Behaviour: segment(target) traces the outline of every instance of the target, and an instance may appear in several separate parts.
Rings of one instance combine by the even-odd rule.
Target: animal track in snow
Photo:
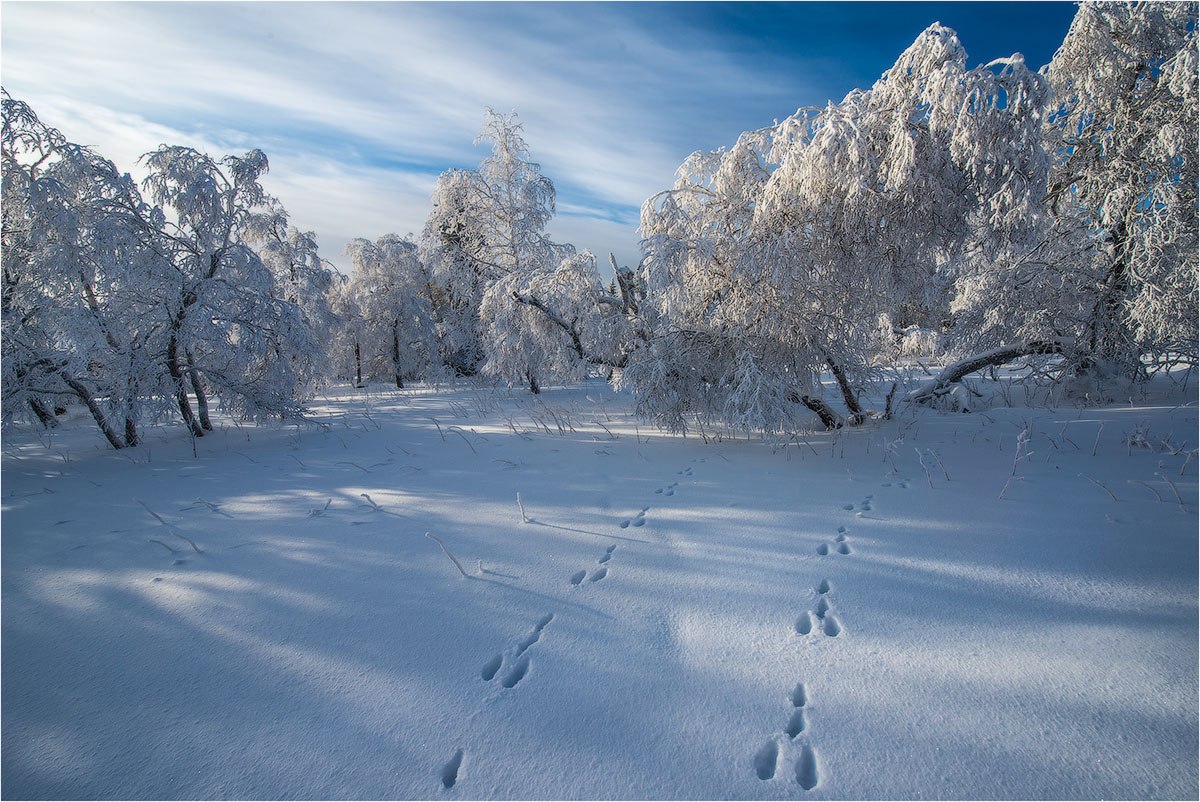
[[[848,543],[843,541],[838,544],[837,549],[838,553],[844,555],[848,555],[852,553],[852,550]]]
[[[813,624],[812,615],[806,611],[799,617],[794,626],[796,632],[801,635],[807,635],[811,633],[813,628]]]
[[[796,781],[805,790],[811,790],[816,787],[819,782],[819,773],[816,754],[812,747],[806,744],[802,749],[795,767]]]
[[[804,683],[797,683],[789,697],[793,707],[799,708],[804,707],[807,703],[807,691]]]
[[[818,618],[824,618],[825,614],[832,608],[825,596],[822,596],[819,600],[814,611]]]
[[[451,788],[456,784],[464,753],[460,747],[455,753],[451,759],[444,766],[441,773],[441,780],[443,787],[447,789]]]
[[[795,739],[805,728],[805,716],[803,708],[797,708],[793,710],[786,727],[784,731],[790,739]]]
[[[554,617],[552,613],[543,617],[535,626],[531,633],[521,640],[518,644],[513,657],[519,657],[535,643],[540,639],[542,631]]]
[[[828,543],[822,543],[817,546],[816,551],[818,555],[825,556],[829,554],[829,547]]]
[[[570,578],[570,583],[575,586],[578,586],[586,576],[586,570],[580,570],[573,574]]]
[[[855,507],[854,506],[853,504],[846,504],[842,506],[842,509],[848,511],[853,511]]]
[[[503,660],[503,654],[497,654],[484,665],[481,671],[481,678],[485,681],[491,681],[495,676],[501,667]]]
[[[529,669],[530,661],[528,657],[523,657],[510,667],[505,673],[501,680],[502,687],[506,689],[510,689],[516,686],[526,675]]]
[[[830,637],[836,637],[842,633],[843,629],[835,614],[830,613],[823,617],[823,623],[822,627],[824,634]]]
[[[607,576],[608,569],[607,566],[603,566],[593,573],[589,579],[592,582],[599,582]]]
[[[827,579],[823,579],[817,589],[817,594],[827,594],[832,590],[832,586],[830,584]]]
[[[773,778],[776,771],[778,756],[778,747],[773,739],[764,744],[755,755],[753,761],[755,771],[760,780],[769,780]]]
[[[538,642],[544,629],[554,619],[554,613],[549,613],[540,619],[529,634],[516,643],[512,651],[512,661],[501,677],[501,686],[507,689],[514,687],[525,675],[529,668],[529,657],[525,656],[525,652]],[[481,669],[480,675],[483,680],[489,682],[497,676],[504,664],[504,653],[500,653],[488,660]]]
[[[616,548],[615,544],[608,547],[603,555],[599,558],[598,563],[601,564],[606,564],[611,558],[613,553]]]

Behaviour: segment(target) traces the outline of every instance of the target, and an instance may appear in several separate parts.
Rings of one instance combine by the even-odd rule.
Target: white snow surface
[[[315,406],[317,426],[245,427],[220,418],[217,431],[193,444],[178,427],[148,428],[141,448],[112,452],[77,412],[58,432],[15,429],[4,437],[2,541],[2,795],[7,798],[727,799],[826,798],[1197,798],[1197,479],[1195,395],[1160,394],[1100,408],[1002,408],[958,416],[922,411],[773,448],[759,439],[668,436],[635,423],[625,397],[592,383],[531,395],[488,390],[347,390]],[[439,538],[471,576],[466,579],[426,532]],[[1031,455],[1013,466],[1022,429]],[[1148,427],[1149,448],[1127,444]]]

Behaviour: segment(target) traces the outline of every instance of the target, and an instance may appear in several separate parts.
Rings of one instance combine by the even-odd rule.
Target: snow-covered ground
[[[595,383],[531,396],[503,391],[349,391],[317,406],[322,427],[240,428],[228,421],[194,445],[177,427],[148,430],[144,447],[114,453],[79,416],[58,432],[9,431],[3,442],[3,795],[7,798],[1197,798],[1197,478],[1195,389],[1096,408],[997,408],[982,414],[921,413],[774,448],[758,440],[671,437],[635,424],[626,399]],[[1148,426],[1148,448],[1127,444]],[[429,531],[471,576],[464,579]]]

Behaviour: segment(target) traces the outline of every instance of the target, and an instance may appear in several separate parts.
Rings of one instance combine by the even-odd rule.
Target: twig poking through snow
[[[450,431],[460,436],[472,451],[475,455],[479,454],[463,433],[456,427],[448,427],[447,431]]]
[[[1003,500],[1006,493],[1009,487],[1014,481],[1021,482],[1025,481],[1023,477],[1015,476],[1011,476],[1006,482],[999,496],[999,500]]]
[[[1174,484],[1161,473],[1156,473],[1156,475],[1168,484],[1171,488],[1181,509],[1182,510],[1186,511],[1182,498]]]
[[[1156,489],[1149,484],[1144,481],[1140,480],[1132,480],[1144,486],[1151,491],[1155,495],[1158,502],[1163,502],[1163,499]]]
[[[1092,452],[1092,456],[1096,456],[1099,440],[1104,428],[1104,424],[1102,422],[1099,429],[1097,433]]]
[[[1115,502],[1119,502],[1119,500],[1113,492],[1112,490],[1102,483],[1084,474],[1080,474],[1083,478],[1087,479],[1102,488],[1112,497]]]
[[[383,508],[375,502],[373,500],[368,494],[364,493],[360,493],[360,497],[366,499],[367,503],[374,511],[379,512],[383,511]]]
[[[951,481],[947,471],[939,456],[934,451],[930,450],[931,455],[943,472],[944,478],[947,482]]]
[[[465,571],[459,562],[448,550],[444,544],[440,539],[426,531],[425,536],[437,542],[443,552],[454,564],[464,578],[472,578]]]
[[[923,454],[920,449],[914,448],[918,456],[919,461],[927,476],[928,483],[931,489],[935,489],[932,480],[932,476],[928,467],[925,463],[923,458]]]
[[[521,497],[519,490],[516,495],[518,505],[521,513],[522,523],[528,523],[529,520],[526,514]]]

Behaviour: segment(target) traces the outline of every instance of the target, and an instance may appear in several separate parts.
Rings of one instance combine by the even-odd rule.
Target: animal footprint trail
[[[501,680],[502,687],[506,689],[512,689],[525,677],[529,669],[530,661],[528,657],[523,657],[511,666],[505,673]]]
[[[819,772],[816,752],[811,746],[806,744],[802,749],[795,766],[796,782],[805,790],[811,790],[819,784]]]
[[[805,728],[805,714],[803,708],[796,708],[792,713],[785,729],[785,732],[790,739],[795,739]]]
[[[545,627],[553,618],[553,614],[548,614],[540,620],[530,634],[520,641],[518,644],[514,657],[519,657],[535,643],[540,640],[541,634]]]
[[[485,681],[491,681],[497,674],[503,662],[503,654],[498,654],[485,663],[481,670],[481,678]]]
[[[449,761],[443,766],[440,777],[443,787],[447,789],[451,788],[456,784],[464,755],[464,751],[460,748],[455,753]]]
[[[623,529],[627,528],[631,525],[635,527],[642,527],[645,523],[645,514],[649,511],[650,507],[644,507],[631,519],[625,519],[620,522],[619,526]]]
[[[764,744],[754,756],[753,761],[755,772],[760,780],[770,780],[775,776],[778,759],[778,745],[772,740]]]
[[[530,633],[516,643],[512,650],[512,655],[505,669],[505,656],[503,652],[492,657],[481,667],[480,674],[482,681],[489,682],[499,676],[501,686],[506,689],[514,688],[528,673],[530,666],[530,659],[526,652],[540,640],[543,630],[554,619],[554,614],[550,613],[539,619]]]
[[[607,576],[608,570],[608,565],[617,546],[616,544],[611,544],[606,549],[604,553],[598,558],[597,563],[600,567],[593,572],[589,578],[587,569],[580,570],[571,575],[569,581],[572,586],[580,586],[586,577],[591,582],[599,582]]]

